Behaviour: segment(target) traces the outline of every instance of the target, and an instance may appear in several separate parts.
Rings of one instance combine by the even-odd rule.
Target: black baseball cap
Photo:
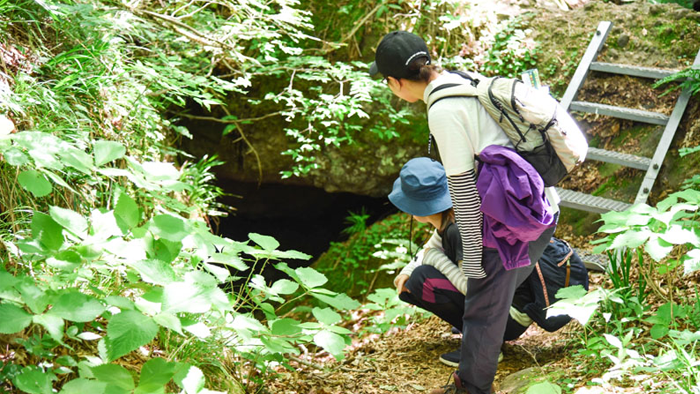
[[[404,31],[394,31],[385,35],[382,39],[377,48],[375,56],[375,61],[371,64],[369,73],[373,77],[380,73],[385,77],[404,78],[410,77],[417,74],[418,70],[410,70],[408,66],[413,61],[418,58],[427,58],[427,64],[429,64],[431,59],[428,49],[423,39],[412,33]]]

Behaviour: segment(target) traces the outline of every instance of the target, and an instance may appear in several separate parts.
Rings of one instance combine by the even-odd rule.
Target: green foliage
[[[691,66],[681,71],[666,77],[654,83],[653,87],[655,88],[675,81],[680,81],[680,83],[667,89],[662,95],[664,95],[678,89],[688,89],[691,95],[697,95],[700,91],[700,68],[694,67]]]
[[[492,38],[493,42],[487,54],[486,61],[481,70],[488,75],[498,75],[519,78],[522,73],[528,69],[536,67],[537,63],[537,48],[535,42],[527,37],[532,32],[529,30],[522,30],[518,19],[503,21],[499,26],[498,32]]]

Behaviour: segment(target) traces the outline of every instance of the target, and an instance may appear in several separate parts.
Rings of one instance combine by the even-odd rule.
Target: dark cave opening
[[[218,185],[232,195],[224,199],[224,203],[236,208],[236,211],[220,220],[218,234],[237,241],[248,241],[248,233],[257,233],[274,237],[280,243],[279,250],[296,250],[313,256],[309,261],[297,260],[286,261],[291,267],[308,266],[329,248],[330,242],[339,242],[348,238],[342,231],[350,225],[347,221],[350,212],[357,213],[363,212],[369,216],[366,222],[368,225],[398,211],[386,197],[381,198],[362,196],[351,193],[329,193],[321,189],[306,186],[271,184],[264,184],[237,182],[227,184],[221,180]],[[269,280],[279,276],[265,269],[264,276]]]

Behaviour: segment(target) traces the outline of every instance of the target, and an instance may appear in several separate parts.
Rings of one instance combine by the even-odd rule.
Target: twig
[[[223,119],[215,117],[209,116],[201,116],[193,115],[182,113],[176,113],[176,115],[190,119],[200,120],[204,120],[221,123],[229,124],[233,124],[251,122],[259,121],[270,117],[283,114],[279,111],[277,112],[271,113],[258,117],[253,118],[237,119]]]
[[[377,12],[379,8],[384,4],[380,3],[372,10],[366,15],[358,22],[356,23],[354,28],[352,29],[350,33],[345,36],[346,37],[341,40],[341,43],[343,43],[350,39],[350,38],[354,36],[354,35],[360,27],[364,25],[367,20]]]

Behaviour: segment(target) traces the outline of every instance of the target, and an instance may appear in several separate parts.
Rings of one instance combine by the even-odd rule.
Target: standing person
[[[462,273],[468,278],[463,317],[461,352],[458,371],[453,374],[454,382],[431,393],[456,393],[487,394],[491,392],[509,311],[515,290],[529,275],[533,266],[529,263],[539,259],[555,230],[557,202],[552,189],[546,198],[542,178],[512,150],[513,146],[505,133],[489,115],[475,97],[451,97],[439,101],[430,107],[428,116],[430,133],[435,138],[446,173],[455,216],[463,247]],[[372,75],[382,74],[392,92],[400,98],[411,103],[421,100],[427,103],[430,94],[438,85],[466,83],[460,76],[444,71],[432,64],[428,48],[421,38],[409,32],[395,31],[384,36],[377,48],[375,59],[369,70]],[[533,222],[539,221],[542,226],[535,232],[528,218],[522,218],[516,210],[523,201],[530,205]],[[479,156],[481,162],[478,181],[475,156]],[[526,228],[518,229],[509,226],[519,221]],[[518,199],[519,194],[528,194],[528,198]],[[485,219],[482,211],[490,213]],[[499,241],[507,239],[513,243]]]

